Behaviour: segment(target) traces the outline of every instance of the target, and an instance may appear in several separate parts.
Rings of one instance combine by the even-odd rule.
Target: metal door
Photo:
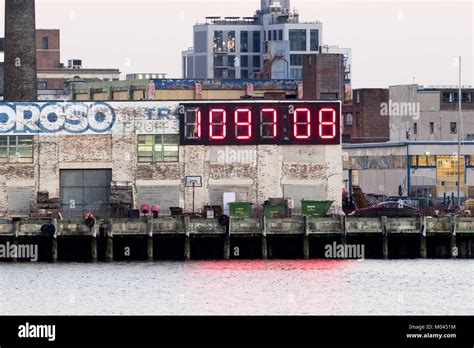
[[[64,218],[78,218],[83,217],[85,212],[92,211],[97,217],[106,217],[109,206],[110,190],[112,174],[112,170],[102,169],[95,169],[93,170],[61,170],[60,176],[61,186],[61,208]]]

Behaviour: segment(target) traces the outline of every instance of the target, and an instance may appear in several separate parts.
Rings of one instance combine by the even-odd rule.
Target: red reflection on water
[[[345,268],[351,264],[359,261],[355,260],[265,260],[239,260],[225,261],[217,260],[215,261],[198,261],[190,263],[196,271],[223,270],[235,270],[280,271],[312,271],[319,270],[324,271]]]

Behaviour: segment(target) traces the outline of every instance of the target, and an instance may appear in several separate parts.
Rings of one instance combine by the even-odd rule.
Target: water
[[[234,261],[89,264],[0,264],[0,315],[276,315],[474,315],[474,262],[470,260],[435,260],[379,261],[375,260],[355,261]]]

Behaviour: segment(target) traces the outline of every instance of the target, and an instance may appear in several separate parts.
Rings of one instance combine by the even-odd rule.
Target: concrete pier
[[[260,259],[285,258],[329,258],[323,251],[326,247],[343,246],[343,250],[356,246],[365,246],[365,258],[447,258],[472,258],[472,244],[474,236],[474,218],[360,218],[352,217],[336,218],[332,217],[322,218],[303,217],[283,218],[257,218],[231,219],[228,227],[222,226],[215,219],[192,219],[188,217],[163,217],[156,219],[116,219],[100,221],[91,229],[80,220],[56,221],[23,220],[14,222],[0,222],[0,238],[11,243],[26,243],[30,240],[48,247],[40,251],[47,254],[43,260],[61,261],[74,260],[97,262],[101,260],[110,261],[123,259],[120,249],[130,247],[131,254],[124,260],[166,260],[174,254],[179,260],[204,259],[244,259],[248,257]],[[54,234],[43,234],[42,229],[45,225],[54,225]],[[332,257],[354,258],[348,255]],[[114,244],[118,254],[114,256]],[[99,231],[107,231],[105,235]],[[158,254],[159,249],[164,255]]]

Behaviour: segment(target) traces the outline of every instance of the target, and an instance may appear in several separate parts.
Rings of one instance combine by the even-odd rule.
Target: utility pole
[[[459,107],[459,115],[458,138],[458,180],[457,178],[458,183],[457,187],[458,205],[458,209],[461,205],[460,191],[461,181],[461,177],[460,173],[461,165],[461,143],[462,121],[462,86],[461,81],[462,83],[461,68],[461,56],[459,56],[459,93],[458,97]]]

